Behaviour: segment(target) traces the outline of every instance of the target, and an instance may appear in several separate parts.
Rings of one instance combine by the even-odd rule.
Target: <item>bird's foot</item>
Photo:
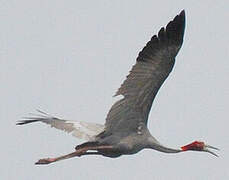
[[[34,164],[39,165],[49,164],[56,161],[56,158],[46,158],[38,160],[38,161]]]

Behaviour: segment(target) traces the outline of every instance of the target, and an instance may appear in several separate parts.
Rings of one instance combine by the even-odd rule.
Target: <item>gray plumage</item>
[[[176,153],[189,150],[205,151],[217,155],[207,149],[207,147],[214,148],[213,147],[197,141],[180,149],[169,148],[162,145],[151,135],[147,127],[148,117],[152,104],[157,93],[161,86],[172,70],[175,62],[175,58],[179,50],[182,46],[185,26],[185,14],[184,10],[167,24],[166,28],[162,27],[156,36],[155,34],[139,54],[135,63],[126,79],[116,93],[115,96],[122,94],[123,98],[115,103],[111,108],[107,116],[105,125],[101,125],[93,123],[67,121],[56,118],[40,111],[40,116],[30,117],[19,122],[18,125],[20,125],[40,121],[49,124],[53,127],[60,129],[73,134],[75,136],[89,141],[80,145],[76,146],[76,151],[67,155],[56,158],[41,159],[35,164],[46,164],[70,157],[93,154],[98,154],[110,157],[117,157],[124,154],[133,154],[145,148],[149,148],[168,153]]]

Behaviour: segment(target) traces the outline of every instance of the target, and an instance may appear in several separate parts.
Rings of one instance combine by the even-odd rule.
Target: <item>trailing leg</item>
[[[79,157],[83,155],[104,155],[98,151],[101,150],[110,150],[114,147],[112,146],[106,146],[102,145],[100,146],[95,146],[89,147],[91,146],[86,146],[79,148],[81,147],[76,148],[76,151],[68,154],[66,155],[61,156],[54,158],[46,158],[38,160],[35,164],[38,165],[48,164],[58,161],[62,160],[67,159],[78,156]],[[89,150],[93,150],[97,152],[87,152]]]

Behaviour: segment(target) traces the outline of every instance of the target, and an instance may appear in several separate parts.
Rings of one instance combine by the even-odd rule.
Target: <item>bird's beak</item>
[[[209,145],[205,145],[204,150],[206,152],[210,153],[215,156],[218,157],[218,155],[212,151],[208,149],[221,150],[217,148]]]

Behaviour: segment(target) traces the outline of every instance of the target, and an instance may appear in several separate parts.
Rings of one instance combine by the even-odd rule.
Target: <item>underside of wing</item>
[[[125,121],[132,118],[132,114],[137,113],[140,117],[141,121],[147,124],[148,115],[152,105],[152,103],[159,89],[171,71],[174,65],[175,61],[175,57],[182,45],[185,26],[185,12],[183,11],[178,15],[171,21],[167,24],[166,28],[162,27],[156,36],[155,34],[139,54],[137,58],[137,62],[132,68],[129,74],[115,95],[122,95],[125,97],[123,99],[115,103],[108,114],[106,121],[106,130],[112,130],[120,128],[122,126],[129,126]],[[134,124],[138,124],[135,122],[137,118],[133,118],[136,119],[131,122]]]
[[[28,117],[18,122],[17,125],[22,125],[34,122],[42,122],[47,124],[57,129],[62,130],[66,132],[71,134],[79,139],[88,140],[94,140],[95,136],[102,132],[104,129],[104,125],[97,124],[95,123],[81,122],[66,120],[60,119],[50,115],[41,111],[39,111],[39,114],[36,114],[31,117]]]

